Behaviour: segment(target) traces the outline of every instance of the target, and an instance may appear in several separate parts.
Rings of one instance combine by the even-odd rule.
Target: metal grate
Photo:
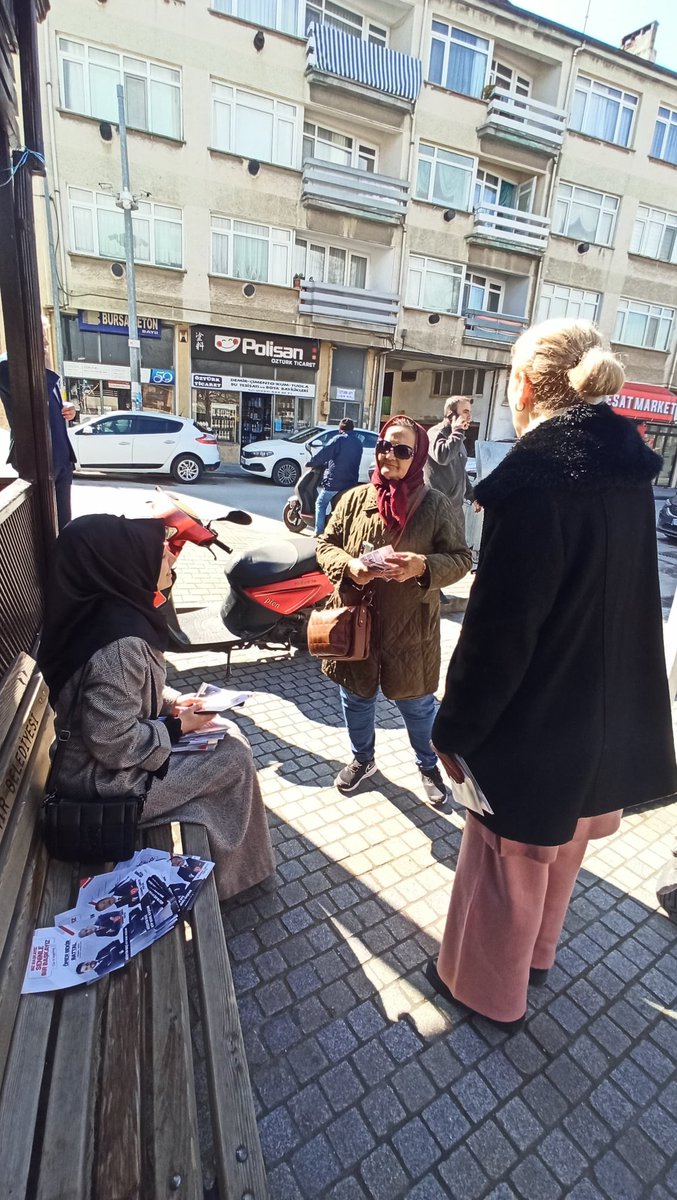
[[[36,532],[32,490],[29,484],[17,480],[0,492],[0,680],[21,652],[30,654],[34,649],[42,622],[43,598],[38,572],[36,549]]]

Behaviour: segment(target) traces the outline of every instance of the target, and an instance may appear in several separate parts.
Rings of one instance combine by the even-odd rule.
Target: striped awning
[[[308,62],[310,68],[329,73],[402,99],[415,103],[422,85],[422,64],[420,60],[409,55],[370,43],[325,24],[313,23],[310,27],[308,37]]]

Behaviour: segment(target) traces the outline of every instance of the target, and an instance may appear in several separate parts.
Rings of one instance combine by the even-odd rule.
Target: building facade
[[[144,405],[210,422],[232,457],[258,436],[281,436],[348,415],[371,427],[385,414],[404,410],[427,423],[437,420],[445,395],[460,392],[474,397],[473,436],[511,437],[505,391],[510,345],[531,320],[562,314],[593,317],[622,356],[630,383],[613,403],[671,455],[677,326],[677,75],[651,62],[653,26],[615,49],[496,1],[425,0],[206,0],[54,0],[40,45],[67,388],[86,414],[129,404],[126,303],[116,86],[125,88],[134,212],[136,273]]]

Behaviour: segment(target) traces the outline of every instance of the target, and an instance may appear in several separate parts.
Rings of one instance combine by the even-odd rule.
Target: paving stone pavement
[[[276,879],[223,906],[224,918],[272,1200],[318,1197],[328,1200],[439,1200],[557,1200],[666,1200],[677,1195],[677,929],[655,907],[654,875],[670,854],[675,833],[674,804],[627,815],[617,835],[592,847],[576,887],[557,960],[545,987],[530,990],[528,1024],[511,1038],[435,997],[421,970],[440,942],[464,818],[451,803],[440,813],[425,805],[414,760],[393,705],[378,705],[377,772],[355,796],[340,796],[331,782],[349,755],[335,687],[322,678],[318,664],[302,653],[289,657],[252,651],[234,655],[233,683],[255,693],[236,721],[248,736],[256,759],[277,855]],[[174,657],[174,680],[188,691],[202,679],[223,680],[224,658],[207,655]],[[459,633],[458,615],[442,620],[445,662]]]

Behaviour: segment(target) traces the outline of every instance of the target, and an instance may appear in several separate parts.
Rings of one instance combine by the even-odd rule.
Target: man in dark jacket
[[[472,412],[470,397],[452,396],[445,401],[443,420],[428,431],[429,447],[427,463],[424,469],[424,478],[428,486],[440,491],[448,497],[456,511],[461,515],[464,500],[470,496],[471,490],[466,474],[467,453],[464,445],[465,433],[470,423]]]
[[[45,388],[48,407],[58,524],[59,532],[71,519],[71,489],[75,457],[67,431],[66,422],[73,419],[76,414],[75,406],[62,400],[59,375],[46,366],[45,377]],[[11,392],[9,364],[5,354],[0,359],[0,395],[10,428],[11,438],[7,462],[16,469],[16,460],[13,431],[14,399]],[[45,355],[47,359],[49,348],[45,333]]]
[[[358,482],[362,451],[362,443],[354,428],[354,422],[349,418],[344,418],[339,424],[339,434],[327,442],[309,461],[309,467],[325,467],[316,502],[315,516],[316,534],[324,533],[327,518],[327,513],[332,501],[338,493],[356,486]]]

